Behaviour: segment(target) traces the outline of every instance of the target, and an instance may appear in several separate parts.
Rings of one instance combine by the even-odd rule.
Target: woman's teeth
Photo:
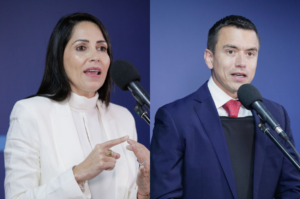
[[[97,75],[95,74],[99,75],[102,73],[98,70],[88,70],[84,72],[87,73],[94,74]]]

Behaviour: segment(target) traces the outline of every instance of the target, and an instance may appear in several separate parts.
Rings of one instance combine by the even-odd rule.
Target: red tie
[[[222,106],[226,111],[227,112],[229,117],[237,117],[238,115],[239,110],[241,106],[241,102],[236,100],[231,100],[229,101],[225,104]]]

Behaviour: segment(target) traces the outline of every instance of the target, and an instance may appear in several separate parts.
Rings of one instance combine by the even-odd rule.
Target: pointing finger
[[[134,144],[138,144],[138,142],[134,140],[130,139],[126,141],[131,145]]]
[[[103,147],[107,149],[119,144],[120,144],[124,142],[129,139],[129,136],[126,136],[116,139],[108,141],[102,144]]]

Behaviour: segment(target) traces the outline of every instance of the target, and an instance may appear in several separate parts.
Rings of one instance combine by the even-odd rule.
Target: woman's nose
[[[96,62],[100,61],[101,56],[100,58],[100,52],[96,50],[98,49],[93,49],[92,51],[91,49],[90,57],[90,61],[95,61]]]

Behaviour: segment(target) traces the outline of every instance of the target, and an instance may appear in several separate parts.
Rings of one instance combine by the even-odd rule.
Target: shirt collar
[[[87,111],[91,110],[95,108],[98,100],[98,92],[96,92],[95,96],[91,98],[87,98],[83,96],[80,96],[72,92],[71,93],[69,100],[69,103],[72,109],[74,109],[80,111]]]
[[[227,94],[220,88],[218,87],[212,78],[211,76],[208,82],[208,88],[210,92],[217,109],[221,107],[230,100],[236,100],[238,99],[234,99]]]

